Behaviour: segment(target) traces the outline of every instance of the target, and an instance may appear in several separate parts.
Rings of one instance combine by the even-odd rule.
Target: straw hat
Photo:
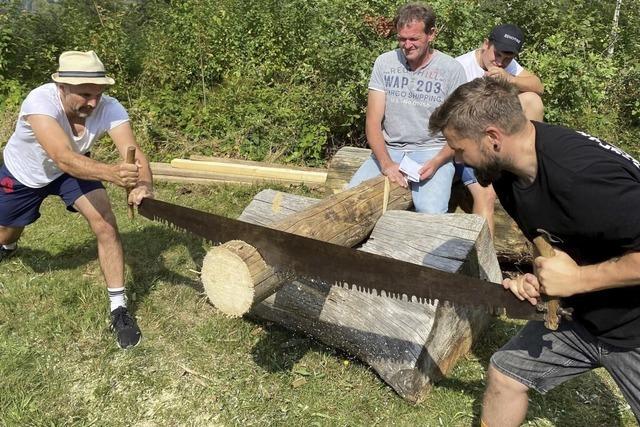
[[[64,83],[73,85],[88,84],[112,85],[116,82],[110,77],[106,76],[105,67],[94,51],[80,52],[82,51],[67,51],[60,54],[58,72],[51,75],[52,80],[57,83]]]

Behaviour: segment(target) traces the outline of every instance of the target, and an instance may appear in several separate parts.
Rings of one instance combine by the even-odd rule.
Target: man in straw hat
[[[60,55],[58,72],[52,75],[53,83],[45,84],[31,91],[22,104],[15,130],[3,151],[4,163],[0,170],[0,260],[13,255],[17,248],[17,242],[25,227],[38,219],[40,205],[48,195],[60,196],[70,212],[78,212],[85,217],[97,240],[99,262],[107,285],[111,308],[111,324],[121,348],[129,348],[139,344],[141,332],[126,306],[124,282],[124,266],[123,251],[115,217],[102,181],[107,181],[130,190],[128,204],[139,204],[144,197],[152,197],[152,177],[148,161],[136,143],[126,110],[116,99],[103,94],[107,87],[114,84],[114,80],[106,75],[104,66],[94,52],[67,51]],[[90,159],[89,153],[94,143],[105,134],[109,134],[123,158],[129,146],[136,147],[135,164],[109,164]]]

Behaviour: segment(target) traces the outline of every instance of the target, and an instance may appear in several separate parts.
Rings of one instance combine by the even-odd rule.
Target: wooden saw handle
[[[126,154],[125,162],[129,164],[135,164],[135,158],[136,148],[133,146],[128,146]],[[134,206],[128,202],[129,195],[132,189],[126,189],[126,201],[128,208],[128,218],[133,220],[134,216]]]
[[[546,295],[542,295],[543,302],[546,306],[545,319],[545,327],[551,330],[557,330],[560,322],[560,298],[550,297]],[[540,235],[532,240],[539,254],[544,257],[551,257],[555,256],[554,250],[549,241],[547,236],[544,235]]]

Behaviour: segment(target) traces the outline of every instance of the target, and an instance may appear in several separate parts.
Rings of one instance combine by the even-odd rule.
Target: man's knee
[[[544,106],[541,97],[537,94],[533,92],[523,92],[519,94],[519,99],[525,115],[529,120],[539,121],[543,121],[544,113]]]
[[[510,396],[517,394],[527,393],[529,389],[528,387],[500,371],[492,365],[490,364],[487,375],[487,392],[496,395],[501,395]]]
[[[467,187],[471,194],[473,199],[474,208],[474,212],[482,212],[486,211],[493,212],[493,210],[497,196],[492,186],[484,187],[478,183],[474,183],[467,186]]]

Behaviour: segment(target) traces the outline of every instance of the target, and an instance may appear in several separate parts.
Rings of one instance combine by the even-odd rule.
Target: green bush
[[[393,38],[377,33],[370,21],[392,17],[401,2],[376,0],[174,0],[127,1],[123,0],[38,2],[39,8],[33,13],[23,11],[18,0],[3,3],[0,13],[0,97],[13,98],[48,80],[60,52],[71,49],[96,50],[118,83],[109,91],[128,107],[138,138],[156,161],[196,153],[314,164],[320,164],[341,145],[364,145],[364,113],[369,73],[377,55],[396,46]],[[614,2],[575,2],[567,0],[482,0],[471,2],[435,0],[439,31],[436,48],[455,56],[477,47],[495,24],[513,21],[524,29],[528,40],[519,61],[542,78],[545,85],[546,120],[580,128],[637,152],[640,124],[639,67],[640,9],[624,1],[620,17],[620,29],[613,56],[608,57]]]

